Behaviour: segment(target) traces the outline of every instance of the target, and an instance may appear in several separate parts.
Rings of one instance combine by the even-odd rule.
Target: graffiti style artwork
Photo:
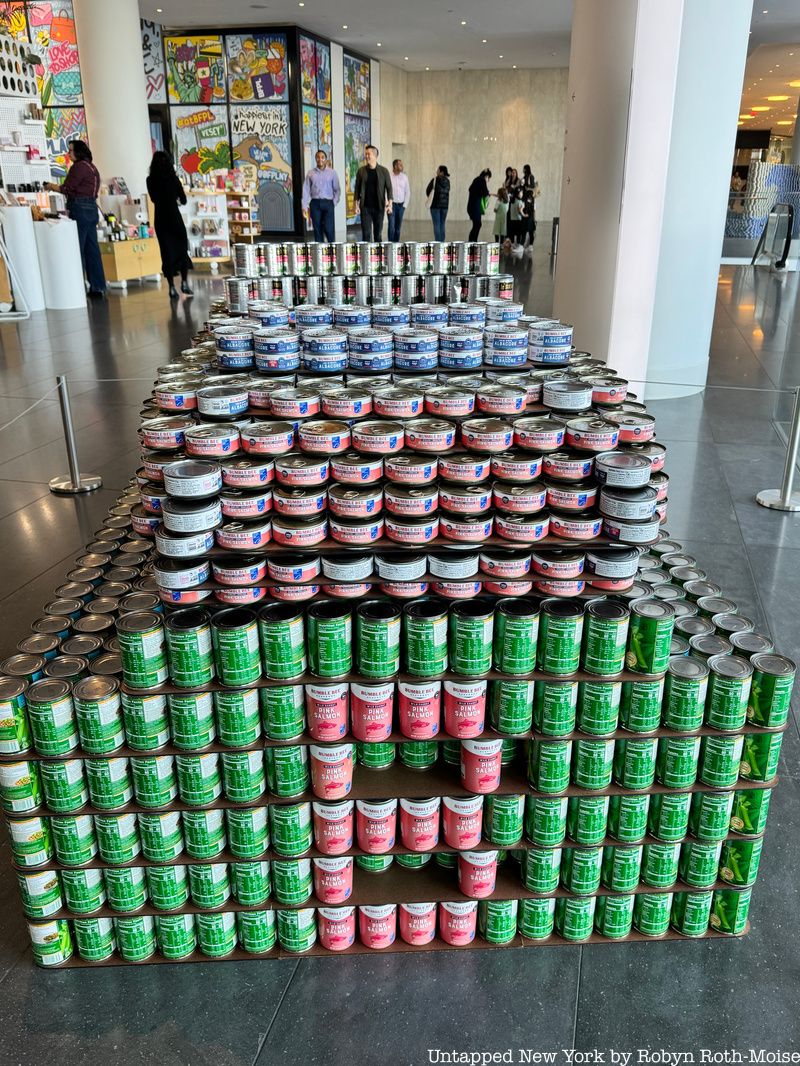
[[[329,158],[332,158],[332,126],[331,111],[321,108],[317,110],[318,128],[318,143],[319,147],[327,151]]]
[[[177,165],[189,179],[196,174],[207,174],[216,170],[230,169],[231,163],[227,110],[225,106],[207,107],[195,107],[179,106],[170,109],[173,139],[173,149]]]
[[[7,34],[16,39],[27,39],[29,34],[25,14],[25,6],[23,0],[4,0],[0,4],[0,33]]]
[[[74,15],[71,0],[49,0],[49,2],[28,3],[28,12],[31,40],[44,57],[44,64],[36,68],[38,84],[43,107],[73,106],[82,104],[82,90]]]
[[[331,55],[329,46],[317,41],[316,46],[316,93],[318,106],[331,107]]]
[[[351,224],[360,221],[360,215],[355,207],[354,196],[355,179],[359,168],[364,161],[364,154],[366,146],[370,141],[370,119],[345,114],[344,119],[345,145],[345,177],[344,181],[347,209],[347,223]]]
[[[166,78],[161,27],[158,23],[141,20],[141,30],[142,48],[146,87],[146,95],[148,102],[154,104],[165,103],[167,99]]]
[[[45,132],[48,143],[48,151],[54,168],[60,173],[66,173],[68,159],[69,141],[78,139],[83,140],[88,139],[85,111],[81,106],[74,108],[50,108],[45,111]]]
[[[225,69],[221,37],[182,36],[165,38],[168,96],[171,104],[208,104],[226,99]]]
[[[345,54],[343,58],[344,92],[344,112],[350,114],[369,118],[370,112],[370,63]]]
[[[315,106],[303,105],[302,112],[303,169],[304,174],[315,165],[314,156],[320,146],[319,140],[317,110]]]
[[[229,93],[231,102],[244,101],[264,102],[288,100],[288,80],[287,39],[284,34],[257,33],[248,35],[227,35],[226,42],[228,65]]]
[[[316,42],[311,38],[301,35],[299,40],[300,60],[301,94],[303,102],[307,104],[315,104],[317,100],[317,67]]]
[[[259,216],[266,229],[293,229],[293,192],[289,113],[288,104],[268,105],[231,105],[231,132],[233,148],[233,166],[244,171],[247,179],[259,187]],[[274,221],[267,226],[267,214],[262,211],[262,201],[264,206],[269,205],[269,213]]]

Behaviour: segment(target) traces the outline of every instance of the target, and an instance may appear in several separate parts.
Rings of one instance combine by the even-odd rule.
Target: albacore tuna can
[[[649,460],[644,457],[615,451],[601,453],[595,457],[594,469],[597,480],[601,485],[630,489],[643,488],[649,484],[651,476],[651,468]]]

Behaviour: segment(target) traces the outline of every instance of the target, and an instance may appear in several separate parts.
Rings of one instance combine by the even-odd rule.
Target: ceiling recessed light
[[[751,108],[751,111],[756,112],[766,112],[770,110],[770,108],[766,106],[756,106]]]
[[[767,97],[767,100],[774,102],[781,101],[785,101],[789,99],[788,95],[773,95]]]
[[[404,56],[404,60],[407,61],[409,60],[409,57],[408,56]]]
[[[343,30],[347,30],[348,29],[348,25],[347,24],[343,24],[342,27]]]
[[[762,14],[766,15],[768,14],[768,10],[764,9],[766,10],[762,10]]]
[[[382,47],[382,43],[381,42],[377,42],[377,47]]]
[[[751,114],[744,113],[739,115],[739,119],[741,120],[745,120],[750,119],[753,117]]]
[[[790,120],[781,120],[777,122],[777,125],[792,125],[794,121]]]
[[[512,69],[517,69],[517,65],[515,64],[513,64],[512,67]]]
[[[466,26],[467,24],[466,20],[461,20],[461,24],[462,26]]]
[[[794,88],[800,88],[800,80],[793,80],[788,83],[788,86]]]
[[[163,9],[161,8],[156,8],[156,13],[162,13],[163,11]]]
[[[431,67],[427,66],[425,68],[426,71],[429,71]]]
[[[502,54],[498,56],[499,59],[503,59],[505,57]]]
[[[304,7],[305,5],[306,4],[302,1],[304,0],[299,0],[298,5],[300,7]]]

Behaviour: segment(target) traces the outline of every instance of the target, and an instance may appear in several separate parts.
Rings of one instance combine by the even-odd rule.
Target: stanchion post
[[[67,495],[87,493],[94,491],[102,486],[102,479],[99,475],[91,474],[81,475],[79,464],[66,375],[57,376],[58,394],[62,417],[69,470],[69,474],[59,475],[49,481],[50,492]]]
[[[787,512],[800,512],[800,492],[793,491],[795,473],[798,451],[800,444],[800,385],[794,388],[794,399],[790,429],[781,487],[777,489],[769,489],[760,491],[756,497],[756,502],[762,506]]]

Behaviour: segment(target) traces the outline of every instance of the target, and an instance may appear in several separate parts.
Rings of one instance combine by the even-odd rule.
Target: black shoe
[[[193,290],[189,287],[188,282],[183,282],[181,285],[181,293],[188,296],[194,296]]]
[[[106,290],[89,290],[87,294],[88,298],[93,299],[105,299],[106,295]]]
[[[170,285],[169,292],[169,296],[170,300],[175,299],[175,300],[179,299],[179,294],[177,290],[174,285]]]

